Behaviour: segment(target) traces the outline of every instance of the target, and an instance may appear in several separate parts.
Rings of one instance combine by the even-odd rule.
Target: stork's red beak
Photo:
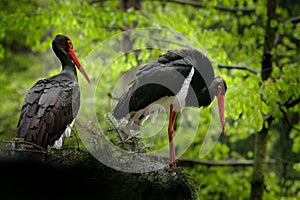
[[[219,112],[220,120],[222,128],[222,133],[225,134],[226,134],[225,129],[224,111],[224,95],[221,94],[222,90],[221,86],[219,84],[218,88],[218,92],[217,96],[218,104]]]
[[[73,49],[71,48],[69,48],[69,50],[68,55],[70,56],[77,67],[78,69],[82,74],[88,82],[90,84],[91,84],[91,80],[90,79],[83,68],[82,67]]]

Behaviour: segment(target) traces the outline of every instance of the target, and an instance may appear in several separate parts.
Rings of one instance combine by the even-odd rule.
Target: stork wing
[[[158,60],[142,67],[136,74],[137,78],[131,82],[128,90],[120,99],[113,112],[114,116],[119,119],[126,116],[128,114],[133,111],[137,111],[144,108],[154,102],[165,96],[174,96],[181,88],[185,78],[188,76],[193,66],[195,72],[191,83],[194,93],[192,91],[190,87],[187,99],[187,105],[194,106],[205,106],[207,103],[203,101],[200,97],[194,98],[195,93],[201,93],[206,90],[207,92],[207,87],[212,81],[214,77],[214,71],[209,59],[202,53],[194,49],[183,49],[179,50],[168,51],[166,54],[160,56]],[[210,99],[209,95],[207,99]]]
[[[45,148],[49,145],[53,145],[56,140],[61,136],[68,124],[72,122],[73,118],[77,115],[80,103],[80,97],[79,88],[77,82],[69,80],[64,74],[64,76],[58,75],[49,79],[40,80],[30,89],[25,98],[18,124],[17,137],[24,137],[25,141],[34,143]]]
[[[131,82],[127,91],[123,95],[120,99],[113,112],[114,116],[119,119],[134,111],[137,111],[146,107],[152,103],[166,96],[174,96],[178,93],[182,86],[186,77],[188,76],[192,68],[192,65],[181,57],[176,57],[176,58],[163,62],[159,60],[146,65],[139,70],[137,74],[137,78]]]

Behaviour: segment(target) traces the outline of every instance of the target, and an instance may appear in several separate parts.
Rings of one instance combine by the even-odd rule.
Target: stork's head
[[[65,67],[64,65],[67,63],[73,62],[77,67],[78,69],[89,83],[91,83],[91,81],[83,68],[80,63],[73,49],[73,45],[72,42],[67,36],[63,35],[58,35],[53,39],[52,44],[52,46],[55,53],[62,63],[63,67]]]
[[[225,81],[222,77],[218,76],[217,77],[216,76],[212,82],[211,87],[211,91],[215,96],[219,95],[223,95],[224,96],[227,90],[227,85]]]

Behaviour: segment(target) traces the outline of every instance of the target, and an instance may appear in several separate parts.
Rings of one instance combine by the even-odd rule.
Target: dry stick
[[[12,151],[21,152],[25,152],[40,153],[47,153],[48,155],[48,152],[44,152],[39,150],[35,150],[23,149],[7,149],[4,151]]]
[[[86,151],[79,149],[75,148],[77,149],[70,147],[63,149],[65,150],[69,150],[71,151],[67,154],[63,156],[65,157],[63,158],[61,156],[54,153],[54,155],[57,155],[57,157],[53,158],[55,159],[49,160],[46,162],[49,163],[59,160],[63,159],[66,157],[67,157],[71,155],[76,152],[80,152],[82,153],[86,152]]]
[[[64,157],[60,156],[60,155],[55,158],[51,160],[48,160],[47,163],[51,163],[57,161],[59,161],[59,163],[63,162],[65,158],[69,156],[75,152],[75,150],[74,150],[69,153],[65,155],[62,156]],[[54,155],[56,155],[55,153]]]
[[[26,141],[16,141],[4,140],[0,140],[0,142],[7,143],[21,143],[33,146],[39,149],[40,149],[41,152],[45,152],[48,153],[48,151],[42,147],[36,144]]]

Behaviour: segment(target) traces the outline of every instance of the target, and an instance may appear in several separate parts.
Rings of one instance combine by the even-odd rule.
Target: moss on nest
[[[130,173],[119,171],[102,164],[85,150],[75,149],[64,149],[62,158],[62,151],[51,151],[47,154],[43,151],[40,152],[40,156],[37,156],[38,152],[34,152],[35,156],[32,156],[33,153],[29,151],[21,151],[13,152],[10,145],[6,145],[2,148],[0,170],[3,183],[8,182],[12,184],[7,188],[7,184],[3,187],[4,194],[13,199],[21,197],[31,199],[44,197],[47,192],[48,197],[54,196],[54,198],[91,199],[97,198],[102,199],[152,199],[197,199],[196,193],[197,187],[196,182],[192,179],[180,168],[171,169],[166,167],[155,171],[144,173]],[[23,191],[21,192],[11,192],[12,187],[14,191]],[[55,197],[56,192],[62,193]],[[30,159],[26,159],[26,154],[28,154]],[[21,159],[17,157],[21,154]]]

